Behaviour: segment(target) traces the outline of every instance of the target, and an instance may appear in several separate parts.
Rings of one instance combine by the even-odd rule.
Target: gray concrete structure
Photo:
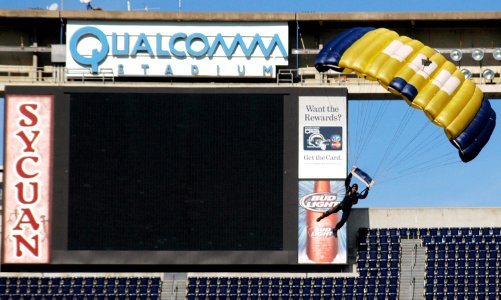
[[[380,12],[330,13],[205,13],[123,11],[60,11],[38,10],[0,10],[0,91],[8,84],[28,83],[37,85],[70,84],[79,85],[83,82],[68,82],[64,63],[54,62],[52,56],[59,46],[66,44],[65,27],[68,20],[105,20],[109,21],[180,22],[287,22],[289,26],[289,66],[282,67],[276,80],[267,79],[250,81],[236,78],[225,80],[219,80],[214,84],[245,84],[249,86],[271,86],[279,84],[338,87],[343,86],[348,87],[351,98],[366,97],[378,98],[391,97],[388,92],[372,83],[359,79],[352,75],[346,76],[331,73],[319,74],[313,67],[315,54],[334,36],[344,29],[356,26],[386,27],[421,41],[448,56],[452,49],[462,49],[464,54],[459,66],[470,70],[473,74],[473,79],[489,97],[500,97],[500,63],[492,57],[492,52],[501,46],[501,12],[440,12],[386,13]],[[146,80],[138,78],[122,79],[102,74],[101,82],[94,80],[93,84],[107,83],[162,86],[167,85],[200,84],[204,82],[192,78],[174,79],[169,77]],[[476,48],[482,48],[486,54],[481,64],[472,60],[470,53]],[[492,84],[487,84],[480,74],[486,68],[492,69],[496,74]],[[293,82],[287,80],[291,74],[294,78]]]

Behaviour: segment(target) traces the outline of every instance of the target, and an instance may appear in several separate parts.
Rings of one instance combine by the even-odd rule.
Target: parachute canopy
[[[375,183],[375,182],[370,175],[369,175],[365,172],[359,168],[355,166],[353,166],[351,170],[351,174],[356,177],[356,178],[362,182],[368,187],[372,187]]]
[[[343,32],[327,43],[316,57],[315,66],[319,72],[324,72],[330,69],[340,72],[355,72],[360,76],[369,80],[376,80],[385,88],[406,100],[409,105],[417,109],[423,110],[427,117],[434,123],[443,128],[448,139],[459,151],[459,156],[463,162],[469,162],[477,156],[488,141],[495,127],[496,115],[488,100],[484,99],[483,92],[470,80],[465,78],[461,70],[435,50],[418,41],[384,28],[362,27],[356,27]]]

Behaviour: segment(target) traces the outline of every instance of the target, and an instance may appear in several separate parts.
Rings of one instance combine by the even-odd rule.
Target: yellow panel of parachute
[[[451,62],[435,50],[419,41],[405,36],[401,36],[394,31],[384,28],[358,27],[347,30],[336,37],[325,46],[317,56],[315,65],[320,72],[330,69],[347,72],[351,70],[367,80],[376,80],[384,87],[393,93],[401,96],[410,106],[424,111],[425,115],[434,123],[444,128],[445,134],[460,151],[461,158],[466,161],[477,155],[480,150],[488,140],[495,126],[495,113],[479,88],[471,81],[465,78],[462,72]],[[483,134],[480,149],[470,150],[464,150],[472,143],[477,142],[476,134]],[[481,120],[474,121],[478,116]]]

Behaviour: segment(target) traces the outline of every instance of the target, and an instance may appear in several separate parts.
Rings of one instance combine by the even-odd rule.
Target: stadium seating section
[[[430,228],[418,229],[414,228],[360,229],[357,240],[357,276],[351,273],[316,276],[295,276],[278,274],[270,276],[189,276],[186,288],[186,300],[217,299],[398,299],[399,287],[401,275],[401,239],[421,239],[422,245],[426,249],[425,276],[422,281],[423,289],[422,299],[498,299],[501,294],[501,228]],[[161,277],[33,277],[11,276],[0,278],[0,299],[160,299],[161,291]]]
[[[46,277],[13,276],[9,277],[0,277],[0,299],[12,300],[19,299],[32,300],[45,299],[68,299],[97,299],[152,299],[150,300],[160,299],[161,281],[161,277],[63,277]]]
[[[400,244],[401,239],[421,239],[427,253],[425,278],[423,278],[423,294],[414,299],[499,299],[501,284],[501,228],[427,228],[423,229],[409,228],[390,228],[386,229],[359,229],[358,243],[357,266],[358,276],[347,277],[337,274],[327,277],[282,277],[278,275],[271,277],[189,277],[187,289],[187,299],[318,299],[398,299],[401,249]]]

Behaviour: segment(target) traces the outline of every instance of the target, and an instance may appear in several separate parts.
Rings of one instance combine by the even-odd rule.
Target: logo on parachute
[[[300,200],[300,206],[308,210],[318,212],[323,212],[337,205],[340,202],[336,200],[338,198],[336,193],[313,193],[304,196]]]

